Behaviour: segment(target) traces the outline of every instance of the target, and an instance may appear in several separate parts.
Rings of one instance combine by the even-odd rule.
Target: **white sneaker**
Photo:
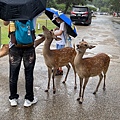
[[[14,99],[10,100],[9,98],[9,101],[12,107],[17,106],[18,102],[18,99]]]
[[[29,107],[34,104],[38,102],[38,100],[35,96],[34,99],[32,102],[27,99],[25,99],[24,106],[25,107]]]

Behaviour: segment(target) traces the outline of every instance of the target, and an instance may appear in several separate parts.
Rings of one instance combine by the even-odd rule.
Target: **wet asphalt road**
[[[51,88],[48,93],[43,92],[47,86],[47,68],[45,65],[42,53],[43,42],[40,46],[38,46],[36,50],[37,56],[36,64],[34,74],[35,79],[34,84],[34,88],[35,94],[39,100],[37,104],[32,106],[28,108],[23,107],[25,91],[24,86],[24,68],[22,64],[18,84],[18,92],[20,96],[19,103],[17,107],[11,107],[8,101],[9,92],[8,77],[9,68],[8,59],[8,55],[0,59],[0,82],[1,80],[0,89],[0,120],[120,120],[120,47],[119,40],[120,42],[118,30],[120,30],[120,26],[116,23],[113,24],[111,21],[113,19],[109,16],[97,16],[95,19],[94,17],[91,26],[76,26],[78,33],[78,37],[73,39],[73,43],[77,44],[83,38],[92,45],[96,45],[95,48],[86,52],[85,56],[92,56],[98,53],[103,52],[107,53],[111,59],[110,65],[107,73],[106,84],[106,91],[103,91],[102,86],[103,88],[103,80],[96,95],[92,94],[95,89],[98,82],[98,77],[94,77],[90,79],[86,87],[84,101],[82,105],[78,103],[77,99],[79,92],[79,80],[77,76],[77,88],[78,89],[74,90],[74,75],[71,67],[70,74],[68,75],[68,79],[65,84],[62,83],[66,71],[66,67],[63,67],[64,72],[64,76],[58,76],[54,79],[56,79],[56,94],[53,94],[52,85],[52,80],[51,83]],[[55,42],[53,42],[50,48],[55,48]]]

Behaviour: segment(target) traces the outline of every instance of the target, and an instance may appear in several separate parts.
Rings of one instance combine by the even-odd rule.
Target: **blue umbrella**
[[[66,24],[67,29],[67,33],[73,37],[76,37],[77,36],[77,32],[75,27],[72,22],[70,18],[65,15],[65,14],[58,10],[54,8],[46,8],[45,13],[51,20],[53,19],[53,14],[55,14],[63,20]],[[59,24],[54,20],[55,21],[52,21],[52,22],[59,27],[61,25]]]

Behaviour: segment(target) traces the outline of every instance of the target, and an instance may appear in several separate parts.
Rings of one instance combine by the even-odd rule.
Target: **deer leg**
[[[80,98],[79,102],[81,105],[83,101],[84,93],[85,89],[88,82],[89,78],[85,78],[85,79],[83,87],[82,97]]]
[[[100,78],[97,86],[95,92],[94,90],[93,94],[97,94],[95,93],[99,90],[98,89],[103,77],[102,72],[99,76],[99,78]]]
[[[61,83],[65,83],[67,79],[68,74],[70,69],[70,65],[68,64],[65,66],[68,68],[67,71],[64,81]]]
[[[76,73],[74,65],[71,64],[74,72],[75,78],[75,84],[74,89],[77,89],[76,77]]]
[[[104,92],[105,90],[106,85],[105,84],[106,74],[104,74],[104,81],[103,88]]]
[[[83,78],[79,77],[80,82],[80,86],[79,97],[78,96],[77,101],[81,101],[80,100],[81,98],[82,86],[83,82]],[[79,102],[79,103],[80,103],[81,102]]]
[[[57,69],[53,69],[53,73],[52,77],[53,81],[53,94],[57,93],[56,92],[55,84],[54,79],[55,74]]]
[[[48,92],[48,91],[50,88],[50,81],[52,70],[52,68],[48,68],[48,85],[46,90],[44,91],[47,92]]]

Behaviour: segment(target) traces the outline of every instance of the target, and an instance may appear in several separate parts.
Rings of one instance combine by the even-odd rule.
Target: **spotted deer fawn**
[[[78,74],[80,81],[80,87],[79,96],[77,100],[78,100],[80,104],[82,104],[84,95],[85,88],[87,84],[90,77],[97,76],[98,74],[99,78],[99,81],[95,91],[94,90],[93,95],[94,93],[95,95],[98,90],[98,89],[103,77],[104,77],[103,91],[104,89],[105,91],[105,85],[106,73],[108,69],[110,61],[110,57],[104,53],[100,53],[96,55],[93,57],[82,58],[84,54],[88,48],[91,49],[95,47],[96,46],[89,45],[86,41],[82,40],[83,41],[78,43],[80,44],[76,45],[76,47],[77,53],[74,60],[75,69],[77,74]],[[84,78],[84,83],[83,81]],[[83,86],[83,90],[82,88]]]
[[[66,47],[62,49],[58,50],[58,49],[51,50],[50,48],[51,42],[52,44],[53,39],[59,40],[59,38],[54,35],[52,31],[50,31],[44,26],[42,26],[44,37],[45,35],[45,41],[43,49],[43,54],[46,66],[47,66],[48,70],[48,85],[46,90],[45,91],[45,92],[49,92],[48,91],[50,88],[50,83],[51,75],[52,74],[53,85],[53,92],[55,95],[56,89],[54,81],[55,74],[58,67],[66,66],[67,68],[67,72],[64,80],[63,82],[64,84],[67,79],[68,74],[70,69],[70,64],[71,64],[74,71],[75,79],[75,84],[74,88],[78,87],[77,86],[76,81],[76,74],[74,64],[74,58],[76,54],[76,53],[75,49],[70,47]],[[52,73],[52,69],[53,71],[53,75]]]

